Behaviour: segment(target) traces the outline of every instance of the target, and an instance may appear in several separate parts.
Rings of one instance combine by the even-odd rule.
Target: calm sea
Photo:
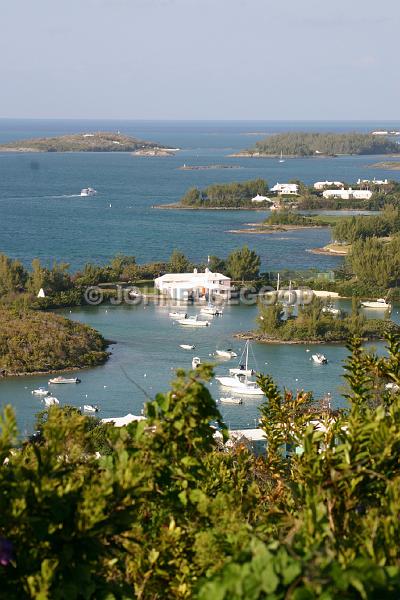
[[[74,270],[89,261],[104,263],[118,253],[135,255],[138,261],[166,260],[174,248],[182,249],[193,261],[204,261],[209,253],[224,257],[233,249],[246,243],[261,255],[264,269],[303,269],[313,267],[325,271],[336,266],[341,259],[310,254],[307,249],[326,244],[330,239],[329,229],[307,230],[264,236],[232,234],[228,231],[265,218],[266,212],[217,211],[203,212],[155,210],[151,205],[177,201],[190,186],[202,187],[217,182],[239,181],[262,177],[272,184],[295,178],[310,183],[317,180],[341,180],[352,182],[360,178],[400,178],[400,171],[388,172],[370,167],[381,157],[344,157],[332,159],[288,159],[283,164],[273,159],[251,159],[229,158],[229,154],[252,145],[266,134],[284,131],[368,131],[381,127],[400,128],[400,123],[368,122],[193,122],[0,120],[0,142],[31,137],[103,130],[121,132],[182,149],[172,158],[145,158],[123,153],[19,154],[0,153],[0,251],[21,260],[28,265],[35,256],[49,264],[55,259],[68,262]],[[151,395],[167,386],[175,366],[190,366],[191,356],[179,349],[179,344],[192,340],[197,344],[196,353],[204,360],[217,348],[232,346],[239,350],[240,346],[232,337],[233,332],[251,328],[254,324],[255,308],[232,307],[207,330],[189,334],[170,322],[166,309],[148,308],[76,309],[66,315],[92,324],[108,337],[117,341],[112,357],[106,365],[83,373],[81,386],[65,386],[56,392],[61,401],[80,406],[86,401],[101,405],[101,416],[117,416],[141,410],[144,394],[126,379],[121,367]],[[258,368],[273,374],[281,385],[312,388],[320,395],[329,391],[339,405],[342,368],[345,349],[336,345],[325,349],[331,361],[325,368],[311,365],[305,346],[253,346]],[[30,431],[40,402],[31,395],[31,389],[47,382],[47,378],[36,377],[3,381],[0,385],[0,403],[13,402],[22,431]],[[232,427],[254,425],[259,400],[246,400],[242,407],[223,407],[223,414]],[[182,171],[178,168],[184,165],[230,164],[241,168],[221,170]],[[93,198],[80,198],[80,189],[88,186],[96,188],[99,194]],[[219,365],[217,369],[221,374],[227,365]]]

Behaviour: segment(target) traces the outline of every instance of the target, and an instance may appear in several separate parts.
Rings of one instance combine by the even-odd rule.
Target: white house
[[[183,300],[191,298],[196,299],[205,296],[210,293],[229,299],[231,292],[231,279],[223,274],[217,273],[212,273],[207,267],[204,272],[198,272],[196,268],[192,273],[178,273],[166,274],[154,280],[154,287],[171,298],[178,300]]]
[[[379,185],[388,185],[388,179],[382,180],[378,180],[374,178],[373,180],[362,179],[361,181],[360,177],[357,181],[357,184],[360,185],[366,184]]]
[[[40,288],[40,289],[37,295],[38,298],[45,298],[46,296],[43,288]]]
[[[252,197],[252,203],[273,202],[272,201],[270,198],[257,194],[253,199]]]
[[[298,184],[286,183],[278,183],[273,187],[272,187],[270,191],[275,192],[279,195],[298,195],[298,191],[299,187]]]
[[[372,195],[372,191],[368,190],[361,190],[349,188],[350,189],[331,189],[325,190],[322,194],[324,198],[330,198],[351,199],[370,199]]]
[[[314,183],[313,187],[317,190],[322,190],[327,187],[332,186],[340,187],[344,187],[344,183],[339,181],[319,181]]]

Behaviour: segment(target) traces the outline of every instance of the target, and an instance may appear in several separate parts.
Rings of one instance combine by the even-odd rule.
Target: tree
[[[206,267],[208,267],[210,271],[216,273],[216,272],[220,273],[225,274],[226,270],[226,260],[214,255],[211,255],[207,263]]]
[[[0,296],[9,293],[19,291],[24,287],[27,279],[27,273],[23,266],[19,261],[11,259],[4,254],[0,254]]]
[[[37,295],[40,289],[47,287],[49,273],[48,269],[44,268],[41,264],[39,259],[35,258],[32,262],[32,270],[29,276],[28,283],[28,287],[29,291],[36,295]]]
[[[170,257],[168,267],[171,272],[176,273],[181,273],[188,272],[192,270],[192,265],[188,259],[180,250],[174,249]]]
[[[245,244],[242,248],[234,251],[229,254],[226,265],[228,272],[233,279],[237,281],[241,280],[243,283],[245,280],[250,281],[258,278],[261,262],[260,257],[253,251],[249,249]]]

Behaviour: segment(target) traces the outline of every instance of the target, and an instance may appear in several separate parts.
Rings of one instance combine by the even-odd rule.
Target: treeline
[[[362,155],[395,153],[400,151],[400,146],[396,143],[386,138],[381,138],[369,134],[351,133],[316,133],[292,132],[268,136],[264,139],[258,142],[249,152],[257,152],[268,155],[278,155],[282,152],[283,155],[290,156],[315,156],[320,154],[333,156],[339,154],[353,154]]]
[[[386,237],[396,233],[400,232],[400,209],[392,206],[387,206],[379,215],[367,216],[362,215],[345,218],[339,220],[333,229],[333,238],[340,242],[352,243],[358,240],[364,240],[370,237]]]
[[[11,375],[25,373],[46,372],[71,368],[79,368],[90,367],[104,362],[108,357],[105,340],[98,332],[86,325],[71,321],[62,317],[51,313],[34,311],[24,308],[7,307],[3,305],[0,308],[0,375]]]
[[[105,265],[89,263],[74,273],[70,273],[68,264],[54,262],[51,267],[44,267],[38,259],[33,259],[31,270],[27,270],[21,262],[0,254],[0,303],[6,304],[15,303],[19,306],[28,305],[34,308],[52,308],[58,306],[78,305],[83,303],[83,292],[89,286],[99,285],[105,287],[119,283],[124,285],[153,283],[154,279],[168,272],[177,273],[191,272],[196,268],[203,271],[207,267],[212,271],[228,275],[238,281],[253,280],[259,277],[261,261],[259,256],[246,246],[233,251],[225,259],[211,254],[208,261],[203,263],[194,263],[183,253],[175,248],[168,261],[137,264],[134,256],[118,255]],[[36,298],[40,289],[44,290],[46,298]]]
[[[400,333],[400,327],[388,319],[366,319],[364,315],[360,314],[355,300],[353,304],[351,315],[343,312],[337,316],[324,311],[324,303],[316,297],[309,305],[299,306],[297,316],[286,312],[280,303],[267,306],[260,304],[257,322],[258,326],[257,333],[262,335],[261,341],[273,340],[315,342],[329,342],[348,341],[353,335],[365,339],[382,339],[387,331]]]
[[[159,394],[145,405],[146,420],[121,428],[103,425],[71,408],[53,407],[38,420],[36,436],[19,444],[13,410],[7,406],[0,421],[0,565],[3,597],[12,600],[43,598],[198,600],[285,600],[346,598],[350,600],[386,598],[393,600],[400,595],[400,500],[399,496],[400,396],[395,386],[400,384],[400,339],[390,338],[387,358],[364,353],[356,340],[352,345],[352,357],[346,361],[346,410],[332,411],[326,401],[316,402],[310,392],[281,390],[268,374],[258,379],[266,398],[260,409],[260,426],[267,439],[266,451],[255,457],[243,439],[229,448],[223,445],[226,429],[204,380],[212,374],[207,366],[185,377],[182,371],[169,392]],[[216,424],[222,434],[218,442],[210,423]],[[324,421],[321,429],[309,425],[317,420]]]
[[[268,192],[268,185],[266,181],[262,179],[257,179],[238,183],[214,184],[207,187],[203,190],[196,188],[191,188],[182,198],[179,203],[185,206],[190,206],[202,208],[211,207],[229,207],[233,208],[248,207],[254,207],[251,201],[257,194],[265,196]]]
[[[354,242],[350,253],[346,258],[346,263],[347,271],[356,277],[357,281],[367,289],[372,289],[378,287],[383,290],[400,287],[400,236],[396,236],[390,241],[384,243],[375,237],[371,237],[364,240],[362,239]]]

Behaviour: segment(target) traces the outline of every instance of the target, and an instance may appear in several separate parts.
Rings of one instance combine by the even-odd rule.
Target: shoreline
[[[180,210],[205,211],[216,210],[239,211],[252,211],[265,212],[268,208],[252,207],[208,207],[188,206],[184,206],[177,203],[170,203],[168,204],[158,204],[150,206],[152,209],[171,210]]]
[[[276,233],[287,232],[306,229],[311,229],[318,228],[329,227],[329,225],[321,225],[318,224],[314,225],[272,225],[264,229],[260,226],[247,229],[228,230],[228,233],[242,234],[265,235],[270,235]]]
[[[259,334],[249,331],[251,332],[240,332],[233,334],[234,338],[253,341],[257,343],[267,344],[298,345],[319,345],[323,344],[346,345],[350,339],[348,338],[341,340],[319,340],[315,339],[303,340],[283,340],[279,338],[270,338],[261,334]],[[385,339],[376,335],[376,337],[362,338],[362,342],[365,343],[373,341],[381,341]]]
[[[307,249],[307,252],[313,253],[314,254],[330,256],[343,257],[347,256],[350,252],[348,250],[338,251],[334,250],[324,247],[320,248],[315,248]]]
[[[66,367],[62,369],[53,369],[42,371],[23,372],[19,372],[5,373],[6,370],[0,368],[0,381],[11,378],[44,376],[63,373],[81,371],[88,369],[92,369],[103,365],[108,362],[112,353],[106,350],[103,351],[107,353],[106,354],[105,358],[96,364],[80,366],[72,366]],[[118,343],[118,342],[111,340],[106,340],[105,348],[107,348]]]

